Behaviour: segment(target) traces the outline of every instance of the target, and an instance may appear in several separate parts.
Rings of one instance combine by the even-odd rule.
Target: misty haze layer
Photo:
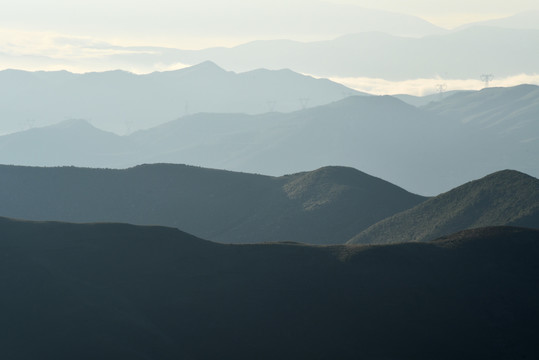
[[[523,85],[511,88],[491,88],[476,92],[457,93],[442,100],[417,108],[390,96],[355,96],[330,104],[289,113],[269,113],[257,115],[235,114],[195,114],[143,131],[136,132],[128,136],[119,136],[99,130],[82,120],[63,122],[54,126],[39,128],[0,137],[0,163],[46,166],[69,165],[99,167],[128,167],[143,163],[166,162],[273,175],[280,175],[315,169],[327,165],[339,165],[350,166],[380,177],[413,192],[425,195],[435,195],[471,180],[508,168],[538,176],[539,131],[537,119],[539,112],[539,86]]]
[[[360,93],[325,79],[316,79],[287,70],[271,71],[262,69],[238,74],[223,70],[213,63],[205,62],[195,66],[175,71],[138,75],[122,71],[115,71],[99,73],[76,74],[65,72],[27,72],[10,70],[0,71],[0,116],[3,120],[0,126],[0,133],[12,132],[30,127],[49,125],[68,119],[85,119],[99,128],[121,134],[158,125],[188,114],[203,112],[246,113],[252,114],[272,111],[287,112],[298,110],[306,106],[315,106],[329,103],[350,95]]]

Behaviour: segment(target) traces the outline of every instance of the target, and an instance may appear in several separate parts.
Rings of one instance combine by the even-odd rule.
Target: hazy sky
[[[101,60],[110,55],[128,55],[131,50],[107,45],[127,46],[132,45],[165,46],[185,49],[199,49],[216,46],[232,46],[258,39],[289,39],[303,41],[327,40],[356,31],[357,25],[378,26],[380,10],[416,16],[448,30],[472,22],[505,17],[529,10],[539,10],[538,0],[365,0],[200,0],[196,1],[158,0],[2,0],[0,15],[0,70],[8,68],[31,70],[55,70],[66,69],[73,72],[104,71],[118,68],[134,72],[145,72],[169,70],[186,66],[180,63],[170,64],[153,63],[150,67],[143,68],[128,62],[116,64]],[[432,90],[432,80],[419,79],[413,82],[391,83],[381,79],[334,79],[358,89],[381,93],[398,88],[405,92],[420,94]],[[474,88],[482,85],[475,81],[450,84],[452,89],[459,87]],[[415,26],[427,31],[443,31],[419,20]],[[393,24],[391,15],[385,18],[385,24]],[[537,78],[527,80],[536,84]],[[364,17],[357,21],[358,14]],[[400,26],[409,22],[401,21]]]
[[[523,11],[539,9],[539,4],[537,0],[517,0],[513,1],[503,0],[455,0],[451,1],[447,0],[408,0],[404,1],[392,0],[335,0],[335,2],[353,4],[365,7],[374,8],[382,10],[399,12],[421,17],[439,26],[447,28],[452,28],[466,23],[483,20],[507,16]]]
[[[181,46],[185,48],[198,48],[222,44],[226,46],[257,38],[287,37],[299,40],[311,40],[324,35],[317,32],[316,24],[287,34],[280,31],[279,24],[284,21],[291,21],[295,18],[307,17],[316,4],[321,9],[320,2],[313,0],[202,0],[195,1],[157,0],[146,1],[142,0],[2,0],[2,10],[0,14],[0,29],[50,32],[70,35],[94,37],[112,42]],[[358,6],[419,16],[445,28],[450,28],[474,21],[506,16],[522,11],[539,8],[538,0],[475,0],[405,0],[330,0],[323,3]],[[336,34],[325,34],[330,37]]]

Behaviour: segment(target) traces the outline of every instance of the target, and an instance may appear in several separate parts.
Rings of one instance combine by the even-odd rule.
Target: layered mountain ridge
[[[294,241],[317,244],[343,243],[351,237],[376,222],[424,201],[424,197],[412,194],[390,183],[350,168],[328,167],[305,173],[275,177],[207,169],[183,165],[156,164],[139,166],[123,170],[64,167],[58,168],[44,168],[0,166],[0,215],[31,220],[51,220],[77,222],[125,222],[135,224],[172,226],[207,239],[223,242],[246,243],[266,241]]]
[[[0,133],[7,133],[30,127],[49,125],[65,119],[78,118],[86,119],[99,128],[121,134],[152,127],[185,115],[201,112],[246,113],[254,114],[272,111],[290,112],[303,108],[299,98],[308,98],[309,106],[317,106],[341,99],[346,94],[362,94],[339,84],[323,79],[317,79],[287,70],[272,71],[260,69],[242,73],[227,71],[208,60],[197,65],[178,70],[139,75],[123,71],[112,71],[77,74],[64,71],[44,72],[28,72],[13,70],[0,70],[0,115],[4,120],[0,126]]]
[[[427,195],[435,195],[493,172],[510,168],[538,177],[539,170],[535,154],[539,153],[539,123],[533,120],[539,116],[539,93],[535,85],[523,85],[511,88],[490,88],[475,92],[458,93],[431,104],[417,108],[389,96],[353,96],[326,105],[308,108],[289,113],[271,112],[257,115],[200,113],[182,117],[176,120],[122,137],[89,129],[85,138],[83,125],[69,133],[60,131],[57,127],[36,129],[0,137],[0,163],[37,166],[59,166],[63,165],[124,168],[146,163],[182,163],[206,167],[278,176],[333,165],[353,167],[378,176],[416,193]]]

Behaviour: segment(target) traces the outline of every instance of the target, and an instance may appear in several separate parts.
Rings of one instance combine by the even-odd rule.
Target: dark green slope
[[[301,173],[286,177],[286,183],[282,186],[288,198],[295,204],[294,209],[300,216],[285,215],[291,221],[286,221],[286,232],[291,240],[301,241],[305,232],[309,231],[311,237],[309,243],[321,244],[338,243],[327,239],[351,232],[356,228],[366,228],[372,224],[387,217],[399,207],[405,207],[410,208],[412,203],[418,204],[427,199],[409,193],[394,185],[351,168],[335,167],[326,167],[311,172]],[[312,222],[315,217],[317,222]]]
[[[536,260],[539,255],[539,231],[515,228],[490,228],[463,233],[436,242],[367,247],[355,246],[317,247],[295,244],[222,245],[203,241],[174,229],[110,224],[77,225],[58,223],[33,223],[0,219],[0,285],[2,289],[0,351],[5,359],[221,359],[488,359],[535,358],[539,355],[538,335],[539,269]]]
[[[0,216],[38,220],[53,220],[75,222],[122,222],[145,225],[162,225],[176,227],[201,237],[220,242],[296,241],[319,244],[343,243],[362,230],[380,220],[411,207],[425,200],[394,185],[351,168],[328,167],[313,171],[280,177],[273,177],[208,169],[181,165],[156,164],[139,166],[124,170],[89,169],[68,167],[46,168],[0,166]]]
[[[467,183],[450,191],[428,200],[412,208],[376,223],[351,239],[348,243],[355,244],[375,244],[417,241],[426,241],[462,230],[479,227],[509,225],[539,228],[539,180],[526,174],[510,170],[505,170],[487,176],[481,179]]]

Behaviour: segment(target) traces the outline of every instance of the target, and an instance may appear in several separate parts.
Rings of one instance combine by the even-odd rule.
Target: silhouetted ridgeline
[[[539,284],[539,230],[512,228],[490,228],[464,232],[435,242],[379,246],[340,246],[318,247],[295,244],[224,245],[201,240],[175,229],[114,224],[74,224],[15,221],[1,218],[0,223],[0,247],[1,327],[0,346],[3,358],[17,360],[43,358],[66,359],[377,359],[532,359],[538,356]]]
[[[343,243],[362,230],[387,217],[414,206],[427,199],[408,192],[394,185],[351,168],[337,167],[326,167],[314,171],[278,177],[273,177],[208,169],[182,165],[154,164],[122,170],[75,168],[71,167],[51,168],[0,166],[0,215],[31,220],[55,220],[75,222],[123,222],[136,224],[173,226],[204,238],[222,242],[296,241],[317,244],[330,244]]]
[[[426,241],[462,230],[479,227],[507,225],[539,228],[539,180],[528,175],[516,171],[504,170],[487,176],[481,179],[467,183],[448,192],[440,195],[373,225],[350,240],[349,243],[362,244],[377,244],[416,241]]]

